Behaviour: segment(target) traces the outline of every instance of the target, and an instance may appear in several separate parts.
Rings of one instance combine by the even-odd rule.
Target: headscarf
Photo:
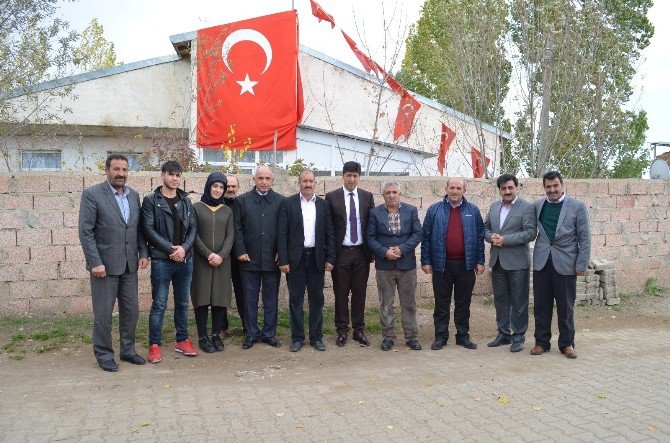
[[[204,191],[201,197],[201,201],[206,204],[210,206],[217,206],[224,203],[224,197],[227,187],[227,179],[225,175],[221,172],[217,171],[210,174],[207,179],[205,186]],[[218,199],[214,199],[211,194],[211,186],[216,182],[222,183],[224,188],[224,194]]]

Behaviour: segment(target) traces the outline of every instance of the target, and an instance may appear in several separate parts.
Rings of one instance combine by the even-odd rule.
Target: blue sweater
[[[451,206],[446,195],[442,202],[436,203],[429,207],[424,219],[421,249],[421,265],[431,265],[434,272],[443,272],[446,266],[446,251],[445,240]],[[460,214],[463,227],[466,269],[470,270],[474,269],[476,265],[485,263],[484,235],[484,224],[479,208],[463,198],[462,206]]]

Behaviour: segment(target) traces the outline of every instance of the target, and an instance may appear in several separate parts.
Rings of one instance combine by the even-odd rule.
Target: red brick
[[[61,211],[22,211],[21,216],[24,222],[24,225],[31,228],[61,228],[63,225],[63,217]]]
[[[444,197],[440,196],[426,196],[421,198],[421,208],[423,209],[427,209],[434,204],[443,201]]]
[[[667,188],[666,181],[662,180],[649,180],[647,184],[647,194],[666,194],[670,191]]]
[[[0,248],[0,264],[11,264],[28,263],[30,258],[29,251],[28,247],[11,246],[6,248]]]
[[[90,273],[86,269],[85,265],[85,261],[69,261],[60,264],[59,270],[59,274],[61,279],[87,279],[90,277]]]
[[[10,193],[10,180],[11,176],[9,174],[5,173],[0,173],[0,194]]]
[[[623,231],[623,232],[628,234],[633,233],[638,233],[639,231],[639,226],[640,222],[638,221],[626,221],[628,222],[623,222],[621,223]]]
[[[93,185],[103,182],[106,178],[105,174],[101,172],[101,173],[97,174],[85,175],[84,177],[84,181],[83,188],[85,189]]]
[[[30,311],[29,308],[29,302],[28,298],[23,300],[18,300],[9,302],[6,306],[2,306],[1,310],[3,314],[15,316],[23,316],[28,315]]]
[[[635,207],[636,200],[635,197],[631,196],[616,196],[616,207],[619,208],[631,208]]]
[[[610,219],[610,211],[605,209],[604,209],[597,208],[590,211],[590,220],[592,224],[596,223],[597,222],[609,221]]]
[[[589,180],[588,195],[609,195],[609,184],[607,180]]]
[[[33,195],[8,194],[0,195],[0,210],[12,210],[16,209],[23,210],[33,210]]]
[[[131,173],[127,181],[127,185],[134,189],[139,193],[146,193],[150,192],[155,188],[152,188],[152,179],[151,175],[137,175],[137,173]]]
[[[628,233],[630,234],[626,234],[626,243],[628,246],[632,246],[641,245],[645,243],[645,237],[648,237],[648,234],[645,234],[641,235],[638,233]]]
[[[65,260],[65,246],[30,246],[30,262],[59,262]]]
[[[61,229],[56,229],[52,230],[52,245],[76,245],[80,244],[78,230],[77,228],[63,228]]]
[[[597,245],[604,246],[606,243],[606,235],[591,235],[591,245],[594,246],[599,246]]]
[[[25,220],[21,217],[21,211],[10,211],[0,210],[0,227],[5,229],[12,228],[21,228],[26,226]]]
[[[647,210],[645,209],[635,209],[631,210],[628,210],[624,212],[628,217],[629,220],[638,222],[647,218],[646,216]]]
[[[611,247],[618,247],[626,245],[627,240],[625,235],[623,234],[609,234],[607,235],[606,236],[606,246]]]
[[[13,264],[7,265],[0,265],[0,282],[17,281],[21,280],[21,275],[20,270],[18,266]]]
[[[658,231],[659,226],[659,222],[654,220],[642,220],[644,221],[639,221],[639,232],[654,232]]]
[[[69,262],[70,261],[84,261],[85,257],[81,245],[65,245],[65,260]]]
[[[58,278],[58,263],[32,263],[30,264],[25,264],[20,266],[21,279],[26,281],[43,280],[50,280]]]
[[[14,281],[9,283],[10,292],[12,300],[36,298],[42,298],[49,295],[45,290],[46,285],[44,281]]]
[[[193,177],[189,175],[183,180],[183,184],[186,192],[191,192],[202,193],[206,182],[206,177]],[[278,184],[275,180],[275,186]]]
[[[21,173],[16,176],[16,187],[15,192],[20,193],[28,193],[41,194],[48,191],[49,187],[49,175],[44,173]]]
[[[86,295],[88,296],[72,297],[68,298],[69,304],[67,308],[67,314],[72,315],[77,315],[88,314],[92,312],[92,304],[90,294]]]
[[[589,191],[590,185],[587,181],[569,180],[571,181],[566,181],[565,185],[566,191],[569,195],[574,196],[585,196],[590,194]]]
[[[625,195],[629,194],[629,185],[627,180],[617,179],[619,180],[609,180],[608,186],[610,195]]]
[[[63,226],[66,227],[70,227],[77,228],[78,226],[79,213],[77,212],[63,212]]]
[[[647,180],[636,179],[634,180],[630,180],[629,185],[630,183],[630,193],[636,195],[642,195],[647,193]]]
[[[83,189],[83,176],[76,174],[78,175],[61,175],[50,178],[49,183],[49,192],[74,192],[81,193]]]
[[[17,246],[17,240],[16,229],[0,229],[0,247],[12,247]]]
[[[45,246],[51,244],[51,231],[47,229],[41,229],[28,228],[24,229],[17,229],[17,245],[22,246],[41,245]]]
[[[75,199],[73,195],[65,194],[50,194],[48,195],[36,195],[34,198],[34,208],[40,210],[71,210],[77,208],[78,210],[78,206],[74,206]]]

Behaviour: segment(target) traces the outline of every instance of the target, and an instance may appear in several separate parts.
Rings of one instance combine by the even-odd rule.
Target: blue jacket
[[[400,270],[407,270],[416,269],[416,257],[415,250],[421,240],[421,225],[419,220],[417,208],[405,203],[400,203],[399,213],[400,217],[400,232],[396,234],[391,234],[388,221],[389,212],[384,203],[370,210],[367,228],[367,240],[368,246],[375,256],[375,268],[383,270],[391,270],[396,267]],[[388,260],[385,255],[391,246],[398,246],[402,253],[402,257],[394,261]]]
[[[431,265],[434,271],[441,272],[445,270],[446,254],[445,240],[451,206],[446,195],[442,202],[433,204],[428,208],[423,225],[423,235],[421,249],[421,265]],[[479,208],[463,198],[461,213],[461,218],[463,227],[466,269],[473,270],[477,264],[485,264],[484,233],[484,224]]]

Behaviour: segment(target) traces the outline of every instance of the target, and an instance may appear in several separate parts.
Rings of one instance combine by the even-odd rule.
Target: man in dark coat
[[[325,201],[314,194],[316,182],[314,172],[305,169],[299,176],[300,192],[284,199],[280,212],[278,240],[279,260],[280,270],[285,273],[289,291],[291,330],[291,352],[297,352],[303,347],[305,337],[303,308],[305,289],[307,287],[309,306],[309,342],[317,351],[325,351],[322,333],[324,296],[323,292],[325,271],[331,271],[335,263],[336,252],[334,234],[329,206]]]
[[[246,336],[246,328],[244,325],[244,295],[239,267],[239,262],[236,258],[231,261],[231,272],[233,289],[235,297],[236,308],[243,325],[243,332]],[[224,195],[224,204],[230,208],[234,215],[237,211],[237,206],[236,197],[240,191],[239,180],[234,176],[228,175],[227,178],[228,181],[226,191]],[[225,332],[229,329],[228,315],[228,311],[225,307],[223,330]],[[234,248],[231,253],[231,257],[237,257]]]
[[[244,303],[245,309],[244,319],[247,335],[242,348],[249,350],[258,339],[274,347],[280,347],[280,342],[275,338],[278,310],[278,298],[280,275],[277,265],[277,230],[280,206],[284,197],[272,190],[273,179],[271,168],[259,165],[253,178],[255,188],[237,198],[237,210],[235,218],[235,251],[239,264],[245,297]],[[258,324],[258,304],[261,287],[264,313],[263,326],[260,330]]]

